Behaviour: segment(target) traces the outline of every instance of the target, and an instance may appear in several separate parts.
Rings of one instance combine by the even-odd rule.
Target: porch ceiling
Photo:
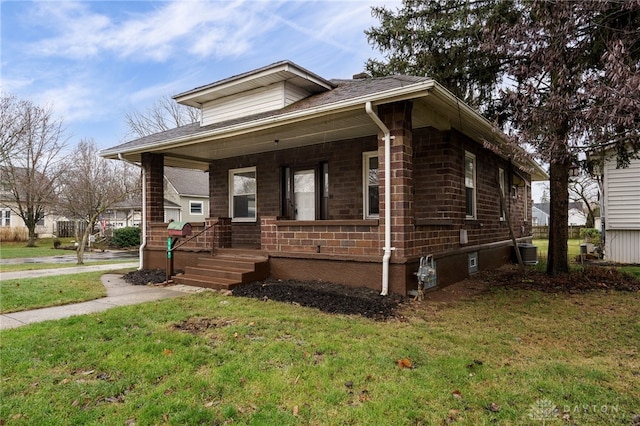
[[[212,135],[180,144],[157,148],[144,150],[164,154],[166,165],[207,170],[210,161],[225,158],[283,150],[297,147],[377,135],[378,128],[367,114],[363,106],[361,108],[327,114],[277,126],[271,126],[251,132],[237,132],[237,134],[228,134]],[[430,126],[441,128],[447,119],[441,116],[435,116],[428,106],[420,100],[416,100],[412,119],[415,128]],[[128,161],[141,162],[141,152],[130,152],[123,155]]]

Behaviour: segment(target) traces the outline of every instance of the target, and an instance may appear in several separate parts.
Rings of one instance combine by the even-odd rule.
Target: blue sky
[[[399,1],[365,0],[336,1],[63,1],[1,1],[1,64],[0,75],[2,92],[13,94],[53,108],[57,116],[63,119],[72,147],[83,138],[93,138],[102,149],[129,140],[124,118],[126,111],[143,111],[161,97],[175,94],[284,59],[288,59],[326,78],[348,78],[361,71],[367,58],[381,56],[367,43],[364,30],[379,23],[371,15],[371,5],[385,5],[394,9],[400,5]]]
[[[124,118],[126,111],[143,111],[163,96],[170,96],[281,60],[288,59],[326,78],[349,78],[362,71],[367,58],[381,57],[367,42],[364,30],[379,23],[371,14],[371,7],[383,5],[394,10],[402,5],[400,0],[292,1],[200,1],[192,0],[158,1],[0,1],[1,31],[0,90],[34,101],[39,105],[50,106],[65,123],[70,146],[74,146],[83,138],[93,138],[102,149],[130,140]],[[534,184],[533,198],[539,199],[543,191]]]

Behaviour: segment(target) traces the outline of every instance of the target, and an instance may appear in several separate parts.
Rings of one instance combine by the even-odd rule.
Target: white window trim
[[[527,221],[529,220],[529,202],[531,191],[529,182],[525,182],[524,191],[524,220]]]
[[[506,204],[507,194],[506,196],[505,189],[506,185],[505,174],[505,169],[501,167],[499,169],[499,174],[498,178],[499,180],[500,190],[502,194],[502,198],[505,200],[505,204]],[[500,221],[505,221],[505,211],[504,207],[500,201],[499,203],[500,217]]]
[[[233,222],[257,222],[257,175],[256,166],[251,166],[253,167],[248,167],[229,170],[229,180],[228,184],[229,190],[229,216]],[[254,172],[256,180],[256,192],[254,193],[255,199],[256,208],[255,217],[251,218],[234,218],[233,204],[234,190],[233,184],[234,180],[233,178],[235,174],[242,173],[246,172]]]
[[[190,200],[189,203],[189,214],[195,216],[199,216],[204,215],[204,202],[202,201],[194,201]],[[193,206],[195,205],[200,205],[200,213],[194,213],[193,210]]]
[[[363,160],[362,176],[363,194],[363,219],[379,219],[380,214],[369,214],[370,209],[369,202],[369,187],[368,183],[369,175],[369,159],[374,157],[378,157],[379,162],[379,158],[378,151],[371,151],[367,152],[363,152],[362,156]],[[380,171],[380,168],[377,169]]]
[[[466,219],[475,220],[477,216],[477,164],[475,155],[465,150],[465,160],[463,166],[464,181],[465,195],[465,211]],[[467,215],[466,212],[466,163],[467,159],[471,159],[473,162],[473,209],[473,215]]]

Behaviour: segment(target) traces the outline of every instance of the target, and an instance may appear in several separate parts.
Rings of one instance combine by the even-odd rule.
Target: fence
[[[87,226],[86,222],[82,221],[56,221],[56,237],[75,237],[80,234],[83,233]]]
[[[532,231],[534,239],[548,239],[549,235],[549,226],[533,226]],[[580,230],[584,227],[580,226],[569,226],[568,232],[569,236],[569,239],[580,239]]]

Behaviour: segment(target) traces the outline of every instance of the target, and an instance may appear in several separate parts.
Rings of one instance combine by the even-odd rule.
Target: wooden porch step
[[[192,267],[186,267],[184,275],[178,275],[173,278],[175,283],[193,286],[216,289],[231,289],[235,286],[265,279],[269,276],[269,272],[268,257],[254,251],[250,253],[225,251],[225,252],[217,254],[212,257],[206,257],[198,258],[197,265]]]

